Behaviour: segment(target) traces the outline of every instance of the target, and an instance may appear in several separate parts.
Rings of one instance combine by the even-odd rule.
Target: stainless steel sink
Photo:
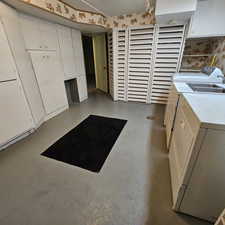
[[[187,83],[187,84],[193,91],[200,92],[206,92],[221,93],[225,93],[225,88],[219,86],[215,84],[207,84]]]

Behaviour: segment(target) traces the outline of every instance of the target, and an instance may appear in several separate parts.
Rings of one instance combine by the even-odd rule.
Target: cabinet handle
[[[183,127],[183,130],[185,126],[185,122],[184,121],[180,121],[180,125],[182,129]]]

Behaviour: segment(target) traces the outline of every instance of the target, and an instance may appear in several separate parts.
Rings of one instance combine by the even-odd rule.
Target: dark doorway
[[[85,67],[86,71],[87,85],[88,91],[89,93],[95,91],[96,89],[96,84],[95,71],[94,62],[93,47],[92,36],[82,35],[83,48],[84,54]]]

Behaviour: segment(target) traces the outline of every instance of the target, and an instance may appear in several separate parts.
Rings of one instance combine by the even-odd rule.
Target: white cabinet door
[[[169,148],[170,143],[172,134],[172,130],[174,126],[174,122],[176,114],[178,101],[179,100],[179,96],[177,92],[176,91],[175,87],[173,86],[170,91],[166,108],[165,115],[164,123],[166,128],[166,134],[167,148]]]
[[[68,80],[73,78],[76,76],[75,61],[73,49],[72,45],[72,41],[71,30],[70,28],[59,25],[57,27],[59,41],[60,49],[61,60],[62,60],[64,71],[65,80]]]
[[[63,73],[60,62],[59,63],[59,58],[56,52],[52,51],[46,52],[37,52],[33,51],[31,52],[30,52],[35,72],[36,76],[39,86],[44,105],[47,114],[50,114],[68,105],[65,89],[63,77]]]
[[[40,20],[40,33],[42,41],[42,48],[46,50],[58,50],[58,43],[57,32],[55,24],[47,22],[48,21]]]
[[[21,29],[18,12],[12,8],[1,2],[0,3],[0,13],[1,17],[4,27],[4,29],[7,35],[11,50],[14,56],[15,62],[20,79],[23,86],[26,97],[29,104],[30,110],[31,108],[33,118],[36,125],[39,126],[44,119],[45,113],[44,108],[35,75],[32,66],[31,60],[29,55],[25,48],[25,44]]]
[[[0,66],[0,82],[3,81],[9,80],[16,79],[17,75],[17,73],[14,61],[9,45],[5,32],[3,26],[2,22],[0,20],[0,57],[1,61]]]
[[[188,38],[209,37],[225,36],[225,27],[224,23],[225,17],[224,11],[225,7],[225,1],[223,0],[215,0],[211,1],[198,1],[197,5],[197,9],[192,18],[188,35]]]
[[[77,83],[79,98],[80,102],[83,101],[88,98],[87,89],[87,85],[86,76],[81,76],[77,77]]]
[[[81,32],[77,30],[72,29],[72,40],[74,53],[75,59],[75,64],[76,74],[77,76],[86,75],[85,68],[84,60],[83,47],[81,35]]]
[[[27,49],[42,49],[42,40],[40,34],[40,24],[39,22],[40,20],[34,17],[23,14],[20,14],[20,21],[23,34],[25,42],[26,48]]]
[[[58,41],[56,28],[54,24],[47,21],[43,20],[30,16],[22,14],[20,14],[20,21],[24,38],[26,44],[26,48],[29,50],[57,50],[58,48]]]
[[[21,86],[16,79],[12,81],[4,82],[0,82],[0,116],[1,120],[0,131],[0,145],[1,145],[5,144],[16,137],[30,130],[33,126],[32,118]]]

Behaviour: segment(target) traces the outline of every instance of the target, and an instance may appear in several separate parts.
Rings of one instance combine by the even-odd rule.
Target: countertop
[[[175,82],[173,83],[178,93],[193,93],[194,91],[184,82]]]
[[[218,129],[224,129],[225,131],[225,94],[215,94],[217,93],[209,94],[201,94],[203,93],[198,94],[188,93],[184,93],[183,95],[185,99],[200,122],[201,123],[201,127],[207,128]]]

